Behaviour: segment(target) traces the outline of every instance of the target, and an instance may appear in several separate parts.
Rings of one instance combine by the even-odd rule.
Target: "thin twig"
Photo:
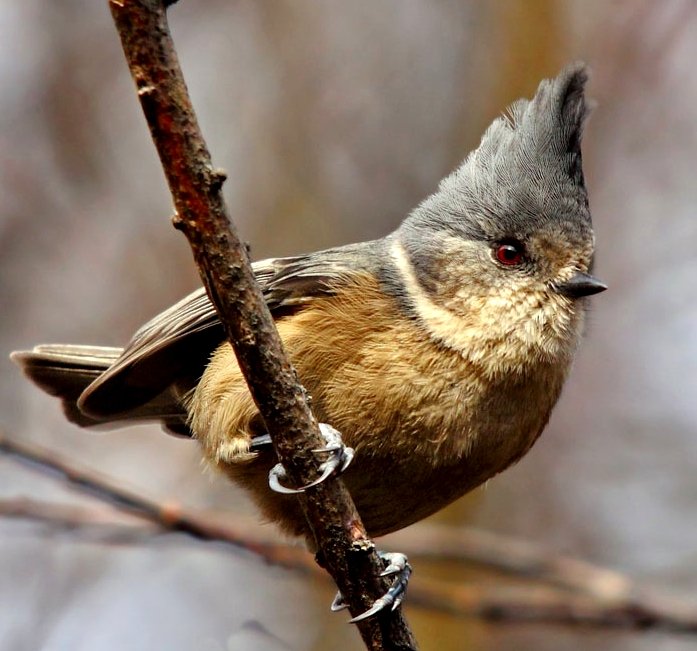
[[[641,599],[602,599],[584,595],[570,594],[548,587],[527,585],[523,586],[489,587],[470,584],[448,585],[441,581],[422,579],[414,584],[410,596],[414,604],[458,616],[475,616],[486,620],[510,623],[548,623],[603,628],[612,628],[629,630],[646,629],[692,634],[697,633],[697,604],[666,596],[646,595]]]
[[[555,556],[535,544],[488,532],[420,524],[392,536],[402,548],[423,559],[480,564],[497,571],[551,584],[547,587],[527,583],[523,586],[502,586],[460,585],[417,577],[410,591],[410,602],[421,607],[460,616],[471,616],[504,622],[528,622],[633,629],[646,628],[693,634],[697,632],[697,605],[678,597],[639,587],[626,576],[571,557]],[[32,469],[64,479],[71,485],[113,506],[144,519],[166,530],[179,531],[200,539],[221,541],[254,553],[268,562],[301,572],[319,574],[318,568],[303,549],[278,543],[264,527],[253,527],[248,519],[237,516],[233,520],[221,514],[183,508],[173,503],[147,499],[136,492],[123,490],[121,482],[109,479],[41,447],[9,438],[0,433],[0,451],[29,464]],[[0,514],[58,522],[64,517],[67,524],[77,526],[88,521],[88,514],[80,514],[72,507],[65,508],[15,500],[0,503]],[[98,516],[107,521],[101,511]]]
[[[228,213],[221,190],[226,175],[212,166],[211,157],[198,126],[169,31],[163,0],[110,0],[110,7],[138,95],[168,182],[176,210],[174,225],[186,234],[206,289],[219,315],[278,456],[294,485],[308,485],[319,475],[319,461],[313,451],[324,444],[297,376],[282,348],[281,341],[252,270],[247,252]],[[301,495],[300,502],[323,559],[354,615],[364,612],[388,589],[389,581],[379,575],[384,567],[363,526],[350,495],[340,479],[334,478]],[[416,649],[416,642],[400,611],[382,613],[358,625],[368,649]]]
[[[470,528],[453,528],[422,524],[391,535],[398,547],[411,555],[433,560],[461,562],[478,565],[517,576],[524,576],[600,598],[627,598],[637,590],[632,582],[622,574],[574,558],[555,555],[533,543]],[[0,452],[15,456],[40,471],[56,474],[78,488],[120,509],[169,529],[182,531],[203,539],[221,540],[248,548],[250,539],[262,544],[265,536],[250,537],[250,532],[257,530],[237,521],[229,521],[219,514],[207,515],[198,510],[187,509],[171,502],[160,502],[146,498],[137,492],[124,489],[122,481],[110,480],[99,473],[80,466],[56,453],[33,444],[12,439],[0,432]]]
[[[636,588],[631,580],[621,573],[594,565],[576,558],[557,554],[534,543],[474,528],[457,528],[421,524],[394,534],[395,544],[410,555],[417,555],[423,560],[453,561],[476,565],[501,573],[532,579],[601,599],[627,598],[633,594]]]
[[[78,465],[56,453],[32,444],[11,439],[0,431],[0,451],[18,459],[38,471],[62,478],[72,486],[123,511],[149,521],[167,529],[183,532],[200,539],[224,541],[260,555],[271,562],[288,567],[297,567],[297,562],[285,563],[284,554],[275,549],[269,551],[262,540],[254,541],[233,524],[191,509],[186,509],[175,503],[149,499],[135,491],[125,489],[122,482],[105,478],[99,473]]]
[[[42,501],[26,497],[0,498],[0,517],[15,519],[22,519],[33,520],[69,529],[79,529],[85,527],[98,527],[121,528],[128,530],[152,531],[162,529],[161,524],[147,523],[137,517],[132,517],[109,506],[89,506]]]

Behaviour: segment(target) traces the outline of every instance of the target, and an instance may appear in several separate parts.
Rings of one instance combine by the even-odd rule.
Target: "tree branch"
[[[661,630],[676,633],[697,634],[697,610],[695,604],[663,595],[644,596],[636,599],[603,599],[590,596],[570,594],[543,586],[486,586],[469,584],[447,585],[442,581],[425,579],[412,586],[411,597],[413,604],[458,616],[472,616],[491,621],[510,623],[541,623],[630,630]]]
[[[625,575],[570,557],[556,556],[534,544],[487,532],[420,524],[393,536],[401,548],[420,558],[483,565],[490,569],[550,585],[501,586],[461,585],[420,577],[411,588],[410,599],[415,605],[456,616],[471,616],[492,621],[527,623],[550,623],[624,629],[654,629],[693,634],[697,633],[697,604],[676,596],[641,587]],[[305,573],[319,573],[318,569],[304,550],[279,543],[258,527],[238,515],[234,520],[181,506],[175,503],[153,500],[123,488],[123,482],[112,480],[40,447],[8,438],[0,432],[0,451],[28,464],[37,471],[64,479],[71,485],[123,511],[146,520],[162,529],[182,532],[200,539],[221,541],[252,552],[268,562]],[[105,513],[21,500],[0,501],[0,517],[21,517],[74,527],[84,526],[92,520],[107,524]]]
[[[462,562],[483,567],[500,573],[529,578],[600,599],[624,599],[633,597],[637,589],[633,582],[621,573],[586,562],[577,558],[554,553],[534,543],[470,527],[466,528],[447,527],[422,524],[418,527],[412,527],[394,534],[400,549],[411,555],[417,555],[423,560]]]
[[[173,45],[162,0],[110,0],[110,7],[139,97],[170,188],[176,210],[174,225],[186,234],[207,292],[216,308],[280,460],[294,485],[306,485],[318,476],[318,460],[312,450],[323,446],[318,427],[308,406],[306,396],[283,349],[272,319],[256,281],[245,249],[229,216],[221,191],[226,174],[212,167],[210,155],[200,132]],[[333,478],[306,492],[299,499],[322,557],[355,616],[365,611],[389,586],[387,580],[378,576],[384,567],[366,533],[350,496],[340,479]],[[399,610],[370,618],[358,626],[368,649],[416,649],[416,642]]]

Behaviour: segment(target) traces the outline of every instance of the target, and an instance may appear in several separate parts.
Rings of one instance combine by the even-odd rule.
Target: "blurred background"
[[[385,235],[475,146],[488,123],[514,98],[532,95],[540,79],[554,74],[570,60],[585,59],[594,69],[590,93],[598,102],[584,142],[585,169],[598,242],[597,273],[611,289],[595,299],[587,335],[557,410],[540,442],[518,465],[434,519],[451,525],[467,524],[521,538],[625,572],[640,581],[687,595],[697,590],[697,186],[695,176],[697,137],[697,5],[690,0],[589,0],[409,1],[211,0],[179,2],[169,13],[178,51],[214,163],[230,173],[224,190],[232,213],[255,258],[296,253]],[[156,425],[103,434],[81,431],[64,421],[58,403],[25,382],[6,354],[42,341],[122,345],[140,324],[199,285],[186,240],[170,226],[171,204],[106,4],[92,0],[0,2],[0,424],[10,435],[60,451],[148,496],[203,509],[253,514],[243,494],[202,468],[196,444],[164,436]],[[13,651],[43,649],[221,650],[363,648],[343,614],[330,615],[331,585],[265,564],[250,554],[173,533],[115,536],[98,528],[84,531],[23,519],[0,518],[0,648]],[[406,610],[423,650],[692,650],[696,640],[662,633],[494,623],[435,614],[407,603]],[[26,497],[57,505],[94,502],[0,456],[0,500]],[[488,582],[487,575],[471,573],[462,582]],[[414,585],[431,570],[417,565]]]

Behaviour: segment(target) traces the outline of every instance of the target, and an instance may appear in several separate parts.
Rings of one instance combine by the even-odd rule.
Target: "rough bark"
[[[318,460],[312,450],[323,446],[318,427],[308,405],[307,397],[285,353],[274,324],[251,269],[248,253],[229,217],[221,190],[226,175],[212,166],[210,155],[199,129],[173,45],[162,0],[110,0],[110,6],[137,91],[172,194],[176,212],[173,224],[187,236],[207,292],[216,308],[279,457],[293,485],[307,485],[318,475]],[[383,566],[364,528],[348,491],[339,478],[332,478],[298,497],[323,559],[355,616],[366,610],[388,588],[388,582],[379,576]],[[416,649],[416,642],[399,610],[374,617],[358,624],[368,649]]]

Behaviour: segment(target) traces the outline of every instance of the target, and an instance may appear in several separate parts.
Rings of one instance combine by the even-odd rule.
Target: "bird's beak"
[[[591,275],[583,272],[577,272],[565,282],[554,285],[554,290],[560,294],[570,298],[574,299],[599,293],[607,289],[607,285]]]

